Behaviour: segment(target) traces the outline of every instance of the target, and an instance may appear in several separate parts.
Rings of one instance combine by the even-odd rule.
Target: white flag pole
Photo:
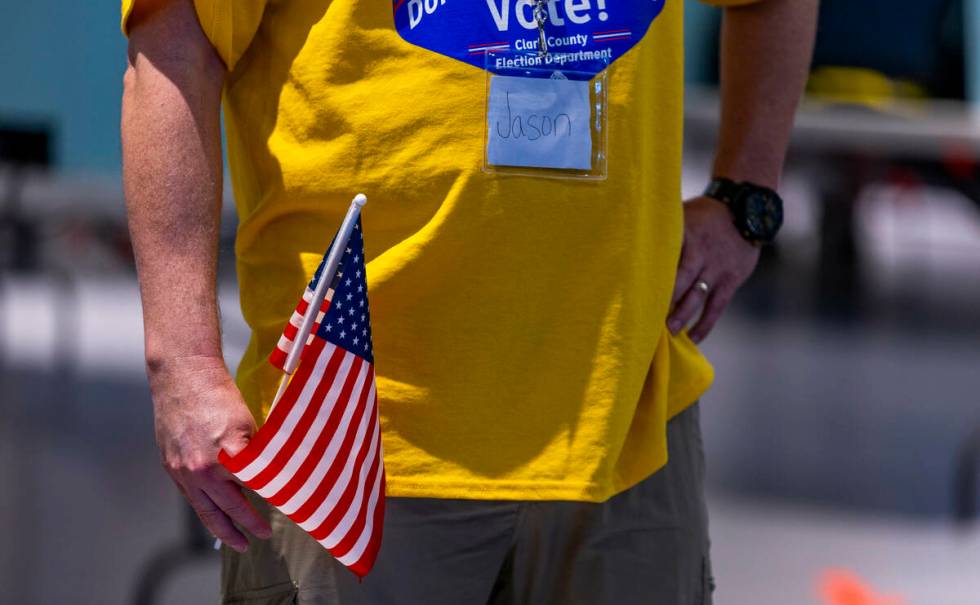
[[[361,208],[368,202],[365,194],[357,194],[353,199],[335,240],[334,244],[329,253],[312,298],[304,315],[302,323],[294,339],[284,366],[284,373],[277,392],[272,404],[273,409],[284,393],[289,382],[289,378],[295,371],[300,359],[301,354],[307,342],[327,292],[335,277],[340,261],[349,241],[351,234],[359,216]]]

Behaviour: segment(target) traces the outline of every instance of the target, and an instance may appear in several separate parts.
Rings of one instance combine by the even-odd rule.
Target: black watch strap
[[[722,177],[715,177],[710,182],[704,191],[704,195],[722,202],[730,206],[740,186],[734,181],[730,179]]]
[[[705,196],[719,201],[727,206],[732,215],[734,225],[745,240],[757,246],[772,243],[783,221],[782,201],[777,192],[771,189],[748,182],[738,182],[722,177],[716,177],[711,180],[704,192]]]

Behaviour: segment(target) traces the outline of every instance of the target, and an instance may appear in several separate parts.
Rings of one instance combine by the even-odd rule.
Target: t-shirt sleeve
[[[238,61],[247,49],[260,25],[266,4],[266,0],[194,0],[194,7],[202,29],[224,62],[229,71],[233,70]],[[122,0],[121,13],[121,28],[124,35],[128,35],[128,21],[137,0]]]

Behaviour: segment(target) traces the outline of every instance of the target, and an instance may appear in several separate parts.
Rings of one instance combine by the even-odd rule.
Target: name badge
[[[487,161],[490,165],[536,168],[588,170],[592,168],[592,137],[589,81],[576,80],[498,76],[490,77],[487,112]]]

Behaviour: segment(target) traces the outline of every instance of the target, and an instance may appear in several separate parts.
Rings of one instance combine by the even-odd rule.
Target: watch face
[[[766,242],[772,241],[782,224],[783,217],[781,200],[773,193],[763,190],[749,190],[744,192],[738,201],[736,214],[740,229],[751,239]]]

